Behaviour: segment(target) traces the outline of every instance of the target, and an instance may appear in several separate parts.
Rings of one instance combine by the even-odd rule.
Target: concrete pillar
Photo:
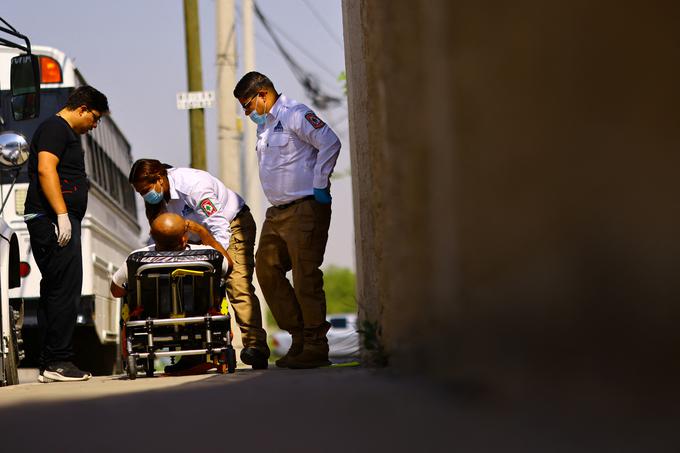
[[[469,378],[523,393],[540,385],[569,387],[582,384],[628,386],[653,383],[660,389],[679,375],[680,361],[675,360],[679,342],[680,250],[677,170],[680,166],[678,123],[680,50],[676,29],[679,7],[673,2],[654,1],[632,4],[562,0],[513,2],[461,0],[434,0],[430,2],[343,0],[357,251],[358,295],[362,318],[381,326],[383,351],[396,368],[452,380]]]

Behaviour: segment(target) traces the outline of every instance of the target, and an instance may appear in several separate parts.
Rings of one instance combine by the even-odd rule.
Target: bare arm
[[[57,170],[57,166],[59,162],[59,158],[50,152],[42,151],[38,153],[38,176],[40,185],[50,205],[57,215],[67,213],[66,205],[61,190],[61,186]]]
[[[117,298],[125,296],[127,294],[127,290],[125,288],[118,286],[116,283],[112,282],[111,283],[110,289],[112,296]]]
[[[200,224],[191,220],[186,220],[186,227],[188,232],[194,233],[198,235],[200,239],[202,244],[210,246],[214,248],[224,255],[227,260],[229,264],[229,269],[233,268],[233,262],[231,258],[228,253],[220,243],[215,239],[207,228]]]

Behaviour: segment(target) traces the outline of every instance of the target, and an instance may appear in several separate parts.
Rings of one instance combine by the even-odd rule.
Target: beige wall
[[[631,7],[627,2],[431,0],[343,0],[354,195],[359,305],[361,318],[379,324],[389,364],[399,369],[447,379],[469,378],[494,381],[519,391],[538,381],[555,385],[616,380],[618,386],[675,377],[680,365],[680,238],[680,124],[678,115],[680,70],[679,7],[673,2],[647,1]]]

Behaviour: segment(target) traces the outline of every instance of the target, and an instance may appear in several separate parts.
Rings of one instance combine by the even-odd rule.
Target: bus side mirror
[[[16,121],[32,119],[38,117],[40,113],[40,74],[39,57],[32,54],[23,54],[11,58],[11,104],[13,116]]]
[[[28,159],[29,155],[29,147],[27,139],[20,133],[10,131],[0,132],[0,166],[11,168],[21,167]]]

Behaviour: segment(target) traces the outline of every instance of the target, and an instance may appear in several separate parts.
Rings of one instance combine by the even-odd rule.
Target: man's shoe
[[[289,359],[300,354],[303,350],[303,346],[300,342],[300,344],[293,343],[286,354],[282,357],[275,361],[276,367],[286,368],[288,367]]]
[[[255,348],[247,347],[249,348],[245,348],[241,351],[240,358],[244,364],[252,366],[253,369],[268,369],[268,355],[261,351]]]
[[[60,381],[58,382],[81,381],[89,380],[92,376],[91,373],[80,370],[71,362],[64,361],[62,362],[57,362],[47,365],[44,371],[39,376],[39,381],[41,382]]]
[[[297,355],[289,357],[286,362],[288,367],[292,369],[306,369],[322,367],[331,365],[331,363],[328,359],[328,345],[305,345],[302,352]]]
[[[39,371],[38,382],[42,383],[46,383],[53,382],[52,379],[46,378],[44,375],[44,369],[40,369]]]

